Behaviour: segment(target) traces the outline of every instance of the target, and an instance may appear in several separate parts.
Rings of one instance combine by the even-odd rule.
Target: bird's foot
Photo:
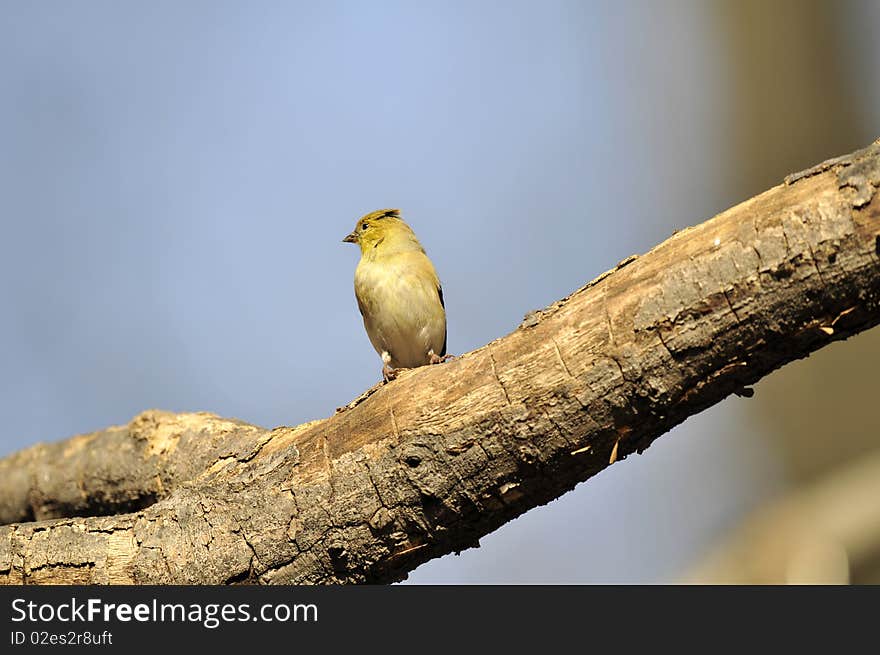
[[[386,362],[383,366],[382,371],[383,378],[386,383],[394,380],[397,376],[400,369],[393,368]]]
[[[429,363],[433,365],[434,364],[439,364],[447,361],[451,359],[455,359],[457,356],[449,354],[443,356],[439,356],[432,352],[429,352]]]

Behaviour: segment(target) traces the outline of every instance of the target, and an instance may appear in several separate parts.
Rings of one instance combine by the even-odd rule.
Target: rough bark
[[[446,364],[412,370],[341,409],[333,417],[291,428],[268,430],[206,414],[144,413],[126,425],[27,450],[0,461],[0,521],[17,523],[0,528],[0,578],[11,583],[325,583],[394,581],[428,559],[466,548],[508,520],[558,496],[610,464],[644,448],[676,424],[733,393],[749,394],[748,386],[784,363],[880,323],[880,141],[865,149],[791,176],[782,184],[695,227],[677,233],[645,255],[630,258],[566,298],[528,316],[515,332]]]
[[[840,4],[821,0],[741,0],[711,3],[709,13],[715,16],[714,30],[728,66],[726,83],[731,101],[730,111],[736,116],[723,140],[725,167],[730,176],[723,185],[738,197],[745,197],[778,181],[779,172],[808,164],[832,152],[858,147],[875,121],[860,76],[848,74],[858,59],[851,48],[853,22],[868,19],[867,4],[851,4],[848,11],[840,11]],[[743,419],[761,424],[763,435],[744,435],[746,447],[770,449],[778,470],[788,487],[810,484],[844,464],[862,459],[879,446],[880,420],[873,406],[877,386],[870,384],[866,366],[855,363],[880,361],[880,329],[842,351],[834,349],[802,366],[787,367],[762,385],[759,396],[743,411]]]

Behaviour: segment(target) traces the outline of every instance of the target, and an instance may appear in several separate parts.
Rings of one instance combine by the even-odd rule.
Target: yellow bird
[[[398,209],[384,209],[369,213],[359,219],[353,231],[344,238],[342,242],[357,243],[362,254],[354,275],[355,295],[368,337],[383,362],[383,378],[387,381],[396,377],[396,369],[439,363],[446,360],[446,317],[441,285],[434,267],[412,230],[402,219]]]

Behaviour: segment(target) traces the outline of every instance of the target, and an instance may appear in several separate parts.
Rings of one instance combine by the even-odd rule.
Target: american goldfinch
[[[342,242],[357,243],[362,254],[354,275],[355,295],[368,337],[383,361],[383,378],[387,381],[396,377],[396,369],[439,363],[446,360],[446,317],[441,285],[434,267],[412,230],[402,219],[398,209],[384,209],[369,213],[359,219],[353,231],[344,238]]]

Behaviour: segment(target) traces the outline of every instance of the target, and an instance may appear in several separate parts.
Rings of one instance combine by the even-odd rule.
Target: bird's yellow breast
[[[369,339],[378,353],[389,352],[392,367],[414,367],[429,363],[429,353],[442,354],[446,338],[446,322],[445,311],[440,298],[439,281],[432,263],[421,249],[384,256],[378,253],[371,257],[364,254],[355,272],[355,292]]]

